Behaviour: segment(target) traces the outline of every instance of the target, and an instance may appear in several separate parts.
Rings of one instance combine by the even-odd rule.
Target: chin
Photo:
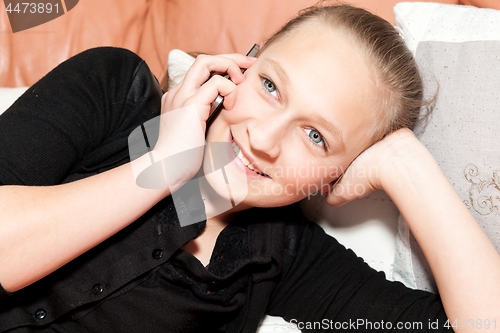
[[[235,206],[242,205],[248,194],[248,185],[246,176],[240,172],[236,172],[231,167],[232,161],[223,165],[213,165],[209,158],[204,159],[203,169],[204,175],[202,182],[204,185],[204,197],[211,202],[217,207],[216,210],[220,213],[234,208]]]
[[[243,202],[245,204],[252,207],[269,208],[273,208],[287,206],[298,202],[305,197],[300,197],[292,196],[284,194],[280,195],[266,193],[264,189],[257,191],[254,188],[254,194],[251,190]]]

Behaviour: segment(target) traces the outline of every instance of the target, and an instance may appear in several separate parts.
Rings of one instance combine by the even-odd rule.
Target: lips
[[[245,166],[254,172],[264,177],[270,178],[270,176],[261,171],[255,166],[251,163],[249,159],[243,154],[243,152],[239,146],[233,141],[232,143],[233,149],[236,155],[242,162]]]

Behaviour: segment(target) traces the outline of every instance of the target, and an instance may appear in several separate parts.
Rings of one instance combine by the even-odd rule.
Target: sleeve
[[[282,317],[305,332],[325,332],[337,330],[357,332],[381,330],[385,332],[431,332],[452,331],[445,327],[447,319],[439,296],[423,291],[409,289],[400,283],[386,280],[384,273],[373,270],[365,262],[328,235],[315,223],[309,222],[305,229],[293,259],[285,270],[285,274],[273,293],[268,309],[268,314]]]
[[[0,301],[5,298],[9,297],[11,294],[6,291],[1,285],[0,283]]]
[[[128,158],[127,137],[132,130],[143,122],[159,114],[161,103],[161,90],[158,83],[143,60],[132,52],[122,49],[106,47],[88,50],[73,57],[58,66],[26,91],[0,118],[0,185],[51,185],[63,183],[70,174],[93,171],[92,167],[103,167],[102,163],[108,159],[115,163],[118,153]]]

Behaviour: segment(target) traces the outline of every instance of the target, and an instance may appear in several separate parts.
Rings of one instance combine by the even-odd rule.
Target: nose
[[[247,129],[249,140],[250,148],[256,152],[254,153],[261,153],[267,155],[269,158],[274,159],[278,157],[280,153],[282,140],[285,138],[286,128],[286,121],[280,117],[269,117],[265,119],[256,119],[248,123]]]

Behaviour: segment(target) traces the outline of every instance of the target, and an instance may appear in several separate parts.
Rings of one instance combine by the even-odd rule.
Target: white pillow
[[[187,70],[191,67],[195,60],[195,58],[183,51],[176,49],[174,49],[169,52],[168,59],[168,75],[169,79],[168,88],[169,90],[178,85],[182,81],[186,74]]]
[[[500,11],[491,9],[481,9],[473,7],[432,3],[400,3],[395,6],[396,21],[401,29],[421,68],[426,86],[431,87],[429,94],[435,93],[436,82],[439,86],[435,108],[425,123],[415,129],[415,133],[434,156],[450,183],[496,247],[500,252],[500,158],[498,140],[498,130],[500,126],[500,59]],[[437,292],[435,282],[421,250],[404,220],[400,218],[394,273],[394,278],[401,281],[410,287]]]
[[[499,11],[492,9],[480,9],[472,6],[450,5],[428,2],[402,2],[395,5],[394,10],[396,24],[402,31],[407,45],[414,54],[418,43],[425,41],[464,42],[478,40],[500,40],[500,29],[498,29],[499,15]]]
[[[17,88],[0,88],[0,114],[1,114],[14,103],[15,100],[24,93],[27,89],[27,87],[19,87]]]

